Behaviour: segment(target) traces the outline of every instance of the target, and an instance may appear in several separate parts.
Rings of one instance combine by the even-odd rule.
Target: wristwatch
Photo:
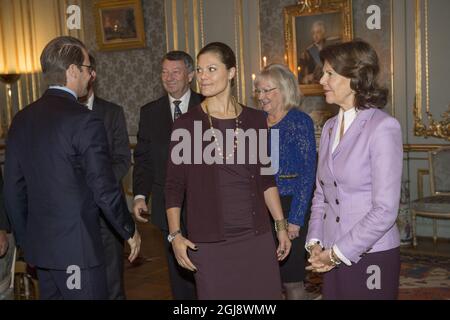
[[[181,234],[181,230],[180,229],[174,232],[169,234],[167,237],[168,242],[171,243],[178,234]]]
[[[317,245],[321,246],[320,243],[320,241],[315,241],[317,242],[312,242],[307,244],[306,248],[307,252],[311,254],[311,251],[314,246]]]
[[[333,247],[330,250],[330,259],[333,265],[338,266],[340,263],[341,265],[341,260],[339,258],[336,254]]]

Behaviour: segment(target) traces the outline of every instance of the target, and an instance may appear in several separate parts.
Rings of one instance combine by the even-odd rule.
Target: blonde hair
[[[282,64],[271,64],[267,66],[260,72],[255,81],[255,85],[259,85],[258,84],[261,78],[271,81],[280,91],[282,98],[283,103],[283,107],[285,110],[289,110],[292,108],[300,106],[302,101],[302,95],[300,91],[298,82],[296,77],[289,69],[286,65]]]

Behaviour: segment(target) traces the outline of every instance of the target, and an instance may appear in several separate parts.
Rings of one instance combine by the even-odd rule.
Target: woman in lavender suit
[[[324,63],[323,75],[320,81],[324,89],[327,103],[340,105],[339,114],[326,122],[323,129],[320,145],[316,187],[306,243],[306,248],[310,254],[311,270],[325,273],[322,294],[324,299],[397,299],[400,267],[399,250],[400,241],[396,221],[400,197],[403,153],[401,131],[398,121],[380,109],[386,104],[388,91],[377,84],[377,78],[379,67],[377,54],[369,44],[360,40],[353,41],[330,46],[321,51],[321,58]]]

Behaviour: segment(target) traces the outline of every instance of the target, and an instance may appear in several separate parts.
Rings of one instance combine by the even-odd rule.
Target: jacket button
[[[254,212],[253,210],[252,215],[255,216],[255,211]]]
[[[323,187],[324,185],[324,184],[322,180],[320,180],[320,183]]]
[[[339,205],[339,201],[340,200],[336,199],[336,204]]]
[[[334,182],[334,186],[337,187],[337,184],[335,180]]]
[[[323,219],[325,220],[327,215],[325,213]]]
[[[256,230],[255,233],[256,234],[260,233]]]
[[[251,178],[254,179],[254,175],[251,175]]]
[[[339,223],[340,219],[339,215],[337,218],[336,216],[336,222]]]

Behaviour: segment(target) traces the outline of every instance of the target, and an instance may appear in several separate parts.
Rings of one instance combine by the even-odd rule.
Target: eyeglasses
[[[262,94],[262,93],[266,94],[278,88],[276,87],[272,87],[274,88],[266,89],[255,89],[254,92],[256,95]]]
[[[90,72],[94,71],[94,67],[91,65],[85,65],[81,64],[77,66],[84,67],[88,68],[89,72]]]

